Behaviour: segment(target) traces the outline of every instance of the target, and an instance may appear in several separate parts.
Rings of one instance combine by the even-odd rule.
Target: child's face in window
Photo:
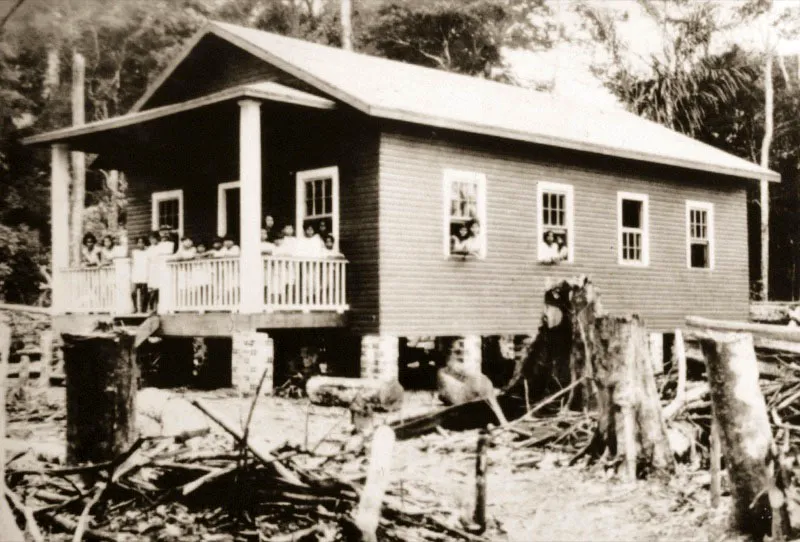
[[[111,248],[113,245],[113,240],[110,238],[104,238],[103,241],[103,246],[106,248]]]
[[[215,241],[212,243],[212,247],[214,250],[218,250],[222,248],[222,242],[220,241]]]
[[[470,226],[470,232],[473,236],[477,237],[480,233],[480,224],[476,222]]]
[[[137,238],[136,247],[138,249],[144,249],[145,247],[145,242],[143,238],[139,238],[138,240]]]
[[[227,249],[231,248],[234,244],[232,240],[230,239],[225,239],[223,242],[223,246]]]
[[[182,244],[184,248],[185,249],[189,249],[193,247],[193,241],[190,239],[188,238],[183,240]]]
[[[462,238],[466,237],[468,233],[468,229],[467,229],[466,225],[461,225],[458,231],[459,236]]]
[[[88,248],[90,249],[94,247],[95,245],[95,240],[91,238],[87,238],[84,242],[84,245]]]
[[[309,225],[305,227],[305,235],[308,237],[312,237],[314,234],[314,230],[313,226]]]
[[[325,221],[321,221],[318,226],[320,234],[325,234],[323,233],[327,232],[327,225]]]
[[[329,237],[325,239],[325,245],[328,250],[333,250],[334,248],[334,242],[333,238]]]
[[[151,244],[157,244],[159,241],[159,237],[158,237],[154,235],[149,238]]]
[[[169,232],[167,231],[163,231],[161,232],[160,233],[160,237],[161,241],[169,241]]]
[[[267,241],[268,233],[267,234],[267,229],[263,229],[262,227],[261,232],[261,236],[260,238],[262,242],[263,242]]]
[[[265,224],[266,228],[271,229],[274,225],[274,220],[272,216],[268,214],[265,218]]]
[[[286,236],[290,236],[288,237],[294,236],[294,230],[293,226],[289,225],[288,225],[284,227],[283,231],[283,235]]]

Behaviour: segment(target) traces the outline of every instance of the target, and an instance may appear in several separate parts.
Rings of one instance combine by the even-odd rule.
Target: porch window
[[[177,232],[178,236],[182,238],[184,231],[184,222],[183,189],[178,189],[169,191],[155,192],[152,195],[151,224],[152,230],[158,230],[165,227]]]
[[[238,238],[239,234],[240,206],[240,191],[241,185],[240,181],[231,181],[218,184],[217,207],[217,235],[221,237],[228,235]]]
[[[444,257],[461,256],[475,256],[485,259],[487,250],[486,233],[486,176],[480,173],[452,170],[444,170],[443,181],[444,204],[443,209],[444,231]]]
[[[560,261],[573,262],[574,256],[574,220],[573,187],[569,185],[541,181],[537,185],[537,201],[538,209],[537,216],[538,248],[537,259],[542,262],[554,263]]]
[[[709,269],[713,268],[713,250],[714,238],[713,207],[711,203],[695,201],[686,201],[687,243],[687,263],[689,268],[701,268]]]
[[[623,265],[632,265],[645,266],[649,265],[649,219],[648,196],[644,194],[638,194],[626,192],[618,192],[618,223],[619,263]]]
[[[301,235],[306,225],[311,224],[318,233],[320,223],[325,222],[328,231],[333,235],[335,243],[334,249],[339,251],[339,174],[337,166],[296,172],[296,224],[297,236]]]

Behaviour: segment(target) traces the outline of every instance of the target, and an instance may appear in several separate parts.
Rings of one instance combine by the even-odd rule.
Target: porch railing
[[[264,255],[263,260],[264,286],[262,310],[266,312],[291,311],[329,311],[344,312],[349,308],[346,299],[346,260]],[[239,257],[167,261],[161,275],[159,309],[160,313],[217,311],[226,312],[238,312],[241,304],[241,275]],[[126,258],[116,259],[111,266],[64,269],[57,275],[54,293],[58,292],[58,311],[66,313],[88,313],[131,314],[133,310],[131,279],[131,261]]]
[[[239,307],[241,297],[240,292],[240,271],[239,258],[213,258],[167,262],[166,282],[163,286],[162,312],[198,311],[226,311],[235,312]]]
[[[62,269],[56,278],[57,289],[61,290],[58,296],[58,304],[61,310],[66,313],[130,313],[132,308],[130,277],[130,260],[126,258],[121,258],[113,261],[113,265],[98,267],[86,267]]]
[[[347,261],[343,259],[306,258],[286,256],[264,256],[265,307],[267,311],[291,310],[314,311],[334,311],[342,312],[348,308],[346,301],[346,269]]]

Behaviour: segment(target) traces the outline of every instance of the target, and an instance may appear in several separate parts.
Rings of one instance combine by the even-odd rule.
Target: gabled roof
[[[227,23],[212,22],[189,43],[185,55],[206,35],[213,34],[241,48],[329,95],[371,116],[517,140],[752,179],[781,180],[777,173],[625,111],[605,111],[549,94],[486,80],[352,52]],[[135,110],[146,106],[148,99],[180,63],[180,57],[162,75],[135,106]]]
[[[370,116],[516,140],[750,179],[781,180],[777,173],[625,111],[605,111],[549,94],[481,79],[413,65],[312,43],[226,23],[212,22],[189,41],[184,50],[150,87],[131,111],[144,111],[149,100],[204,37],[214,35],[248,52],[325,94],[353,107]]]
[[[33,136],[23,139],[23,144],[32,144],[53,143],[84,135],[100,133],[146,122],[230,100],[245,98],[250,98],[320,109],[332,109],[336,107],[336,103],[330,100],[272,82],[267,81],[247,84],[230,88],[199,98],[142,111],[133,111],[125,115],[96,121],[82,125],[72,126]]]

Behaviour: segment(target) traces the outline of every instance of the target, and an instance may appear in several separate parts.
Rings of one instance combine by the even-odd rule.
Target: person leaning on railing
[[[97,240],[94,234],[88,232],[83,237],[81,251],[81,265],[87,267],[95,267],[100,265],[102,256],[100,247],[97,244]]]

